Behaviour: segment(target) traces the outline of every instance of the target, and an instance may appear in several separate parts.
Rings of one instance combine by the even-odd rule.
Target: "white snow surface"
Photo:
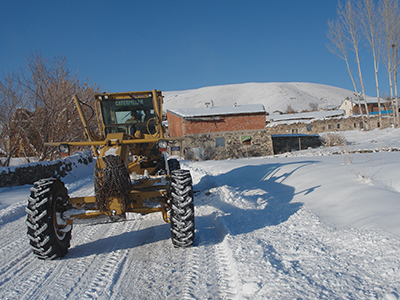
[[[273,82],[266,83],[248,83],[205,87],[191,90],[175,91],[171,91],[163,92],[164,98],[164,109],[193,108],[204,108],[206,102],[212,103],[216,106],[234,106],[235,102],[237,105],[258,104],[264,105],[266,111],[271,114],[275,111],[285,112],[289,105],[296,111],[309,110],[317,105],[319,109],[325,109],[335,107],[339,107],[346,97],[354,97],[353,91],[321,84],[298,82],[277,83]]]
[[[55,261],[41,261],[33,256],[26,234],[25,215],[24,209],[30,186],[0,189],[0,299],[400,299],[400,151],[389,150],[400,148],[400,130],[386,129],[367,132],[357,131],[343,132],[349,144],[341,147],[311,149],[276,156],[215,161],[181,161],[182,168],[189,169],[193,178],[195,193],[196,235],[195,244],[192,248],[177,249],[172,246],[168,224],[163,222],[161,214],[131,215],[127,221],[111,223],[105,219],[74,223],[70,250],[66,257]],[[92,164],[75,170],[64,179],[71,196],[93,194]],[[351,153],[356,150],[374,150],[369,153]]]

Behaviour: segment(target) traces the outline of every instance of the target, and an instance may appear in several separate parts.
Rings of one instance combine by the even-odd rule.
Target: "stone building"
[[[270,135],[266,132],[265,128],[266,112],[264,106],[260,104],[254,105],[214,106],[207,105],[205,108],[191,108],[171,109],[167,110],[167,114],[169,137],[179,139],[170,145],[170,153],[182,156],[187,159],[220,159],[246,157],[261,156],[274,154]]]
[[[325,132],[337,132],[351,130],[368,130],[393,126],[393,119],[387,115],[382,117],[382,122],[379,121],[379,116],[371,114],[369,118],[358,115],[345,115],[344,110],[317,111],[291,114],[267,114],[263,105],[223,106],[215,107],[209,105],[203,108],[171,109],[167,111],[169,137],[177,139],[170,144],[169,153],[181,156],[187,159],[201,160],[206,159],[221,159],[272,155],[288,151],[299,150],[320,146],[321,142],[318,134]]]

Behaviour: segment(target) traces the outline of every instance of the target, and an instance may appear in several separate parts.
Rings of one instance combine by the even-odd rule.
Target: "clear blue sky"
[[[337,0],[176,0],[86,1],[69,0],[62,1],[2,0],[0,12],[0,76],[26,67],[26,60],[31,53],[40,53],[46,58],[51,59],[57,55],[65,55],[70,70],[79,74],[80,79],[90,78],[90,82],[100,84],[102,89],[110,92],[158,89],[166,91],[190,89],[206,86],[250,82],[308,82],[325,84],[353,90],[344,62],[327,50],[327,21],[336,17]],[[373,76],[367,82],[367,93],[375,96]]]

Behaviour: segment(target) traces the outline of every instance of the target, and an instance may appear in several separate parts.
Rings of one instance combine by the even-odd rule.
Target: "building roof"
[[[213,106],[198,108],[185,108],[169,109],[166,111],[184,118],[198,117],[228,115],[243,114],[266,113],[264,106],[261,104],[254,104],[250,105],[246,105],[226,106]]]
[[[305,120],[322,119],[336,117],[345,115],[343,110],[330,110],[328,111],[317,111],[300,113],[288,114],[274,114],[266,116],[267,123],[268,122],[272,122],[293,121],[300,121]]]
[[[367,97],[366,99],[366,103],[373,104],[378,104],[377,97]],[[352,98],[348,99],[345,99],[344,102],[347,101],[349,101],[356,105],[359,103],[357,98]],[[387,103],[390,101],[385,99],[381,97],[380,97],[380,100],[381,104]],[[363,98],[361,96],[360,99],[361,105],[365,104],[365,102]]]

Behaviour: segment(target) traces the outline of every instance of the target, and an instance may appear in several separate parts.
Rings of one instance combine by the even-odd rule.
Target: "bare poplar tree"
[[[360,99],[360,95],[353,75],[351,70],[348,51],[352,50],[356,55],[356,60],[358,65],[359,75],[362,83],[362,78],[360,62],[358,55],[359,51],[358,46],[360,38],[358,31],[358,26],[357,17],[353,9],[350,1],[348,0],[345,7],[339,2],[337,11],[338,17],[335,21],[328,21],[329,30],[327,35],[330,42],[327,46],[328,50],[345,61],[347,69],[351,79],[360,110],[361,115],[364,120],[364,117]],[[368,116],[368,108],[365,102],[365,105],[367,114]],[[364,91],[363,83],[362,85],[362,90]],[[365,92],[363,92],[365,101]]]
[[[347,0],[343,7],[339,1],[338,10],[338,16],[341,23],[342,23],[345,30],[345,36],[350,44],[351,48],[354,52],[357,66],[360,84],[364,102],[365,106],[366,113],[369,123],[369,112],[362,73],[361,67],[360,54],[360,50],[359,46],[361,38],[360,29],[360,24],[357,12],[351,0]],[[369,126],[370,129],[370,123]]]
[[[378,105],[379,119],[380,124],[382,124],[382,117],[379,85],[378,74],[380,58],[381,50],[381,40],[382,32],[380,19],[375,6],[374,0],[359,0],[357,3],[359,13],[358,14],[360,21],[362,25],[362,29],[364,36],[365,36],[372,55],[373,61],[375,78],[377,98]]]
[[[394,55],[394,87],[395,105],[397,118],[397,122],[398,126],[400,124],[399,115],[399,102],[397,84],[397,78],[399,63],[400,62],[399,51],[398,47],[399,47],[400,32],[398,32],[397,43],[395,44]]]
[[[396,113],[394,102],[394,84],[397,71],[397,60],[396,55],[398,55],[397,46],[398,48],[398,40],[400,27],[399,12],[398,0],[381,0],[379,8],[380,16],[382,20],[383,24],[383,40],[385,55],[385,64],[387,69],[389,81],[390,93],[390,98],[393,111],[393,121],[396,127],[398,126],[398,109]]]

